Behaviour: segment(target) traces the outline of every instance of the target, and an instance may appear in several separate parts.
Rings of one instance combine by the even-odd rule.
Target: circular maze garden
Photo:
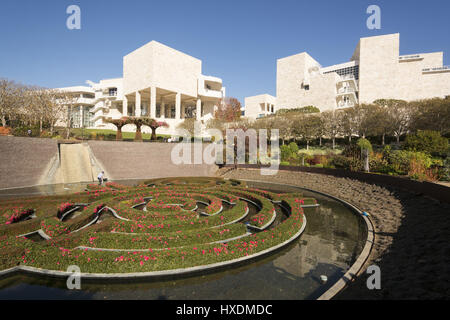
[[[137,186],[131,187],[109,182],[105,186],[88,185],[86,190],[75,194],[35,197],[0,201],[0,271],[21,269],[33,272],[64,271],[74,264],[79,267],[83,276],[105,275],[120,277],[129,274],[146,276],[159,275],[166,273],[183,273],[235,263],[265,255],[289,243],[300,236],[306,224],[302,207],[318,206],[315,199],[303,197],[301,193],[276,193],[246,186],[245,182],[218,178],[166,178],[146,181]]]

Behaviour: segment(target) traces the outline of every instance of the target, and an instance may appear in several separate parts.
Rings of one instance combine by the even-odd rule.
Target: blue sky
[[[151,40],[156,40],[202,60],[203,64],[203,74],[221,77],[227,89],[227,95],[237,97],[243,105],[245,96],[267,93],[275,95],[276,85],[276,59],[306,51],[324,66],[345,62],[349,60],[360,37],[400,32],[400,54],[444,51],[444,64],[450,64],[450,20],[448,16],[450,0],[409,1],[346,0],[336,1],[312,0],[307,1],[293,0],[263,1],[243,0],[239,1],[195,0],[176,1],[98,0],[1,0],[0,5],[0,76],[24,83],[50,87],[83,85],[87,79],[97,81],[103,78],[122,77],[122,57]],[[67,30],[66,25],[66,9],[71,3],[81,7],[81,30]],[[369,30],[366,26],[366,9],[372,3],[381,7],[381,30]]]

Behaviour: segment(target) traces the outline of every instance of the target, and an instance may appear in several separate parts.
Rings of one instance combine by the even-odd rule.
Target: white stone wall
[[[337,77],[335,73],[323,75],[319,73],[320,64],[305,52],[299,54],[277,60],[277,98],[276,109],[290,109],[313,105],[317,107],[322,111],[336,107],[336,81]],[[305,85],[309,85],[309,90],[306,90]]]
[[[197,80],[201,73],[201,60],[195,58],[176,50],[155,41],[151,42],[125,56],[123,60],[124,90],[125,95],[134,93],[137,91],[149,88],[153,86],[167,90],[195,97],[197,96]]]
[[[260,115],[267,115],[272,114],[271,109],[272,105],[275,113],[276,111],[276,98],[268,94],[259,95],[250,97],[246,97],[244,101],[245,109],[245,117],[252,119],[256,119]]]
[[[443,53],[439,52],[419,54],[420,59],[399,59],[400,45],[400,35],[396,33],[386,35],[363,38],[359,40],[351,58],[359,67],[359,76],[358,87],[359,103],[371,103],[377,99],[402,99],[407,101],[439,97],[444,97],[450,95],[450,72],[443,72],[425,73],[421,71],[425,68],[443,67]],[[305,52],[277,60],[277,109],[286,108],[296,108],[311,105],[318,107],[322,111],[337,107],[337,100],[342,96],[337,96],[338,85],[337,81],[341,78],[335,73],[322,74],[316,71],[320,64]],[[321,69],[326,70],[339,68],[339,65]],[[349,95],[352,103],[357,95]],[[305,90],[303,84],[309,85],[309,90]]]
[[[359,60],[359,99],[360,103],[371,103],[375,100],[381,98],[394,98],[398,97],[398,89],[397,91],[399,62],[398,63],[399,53],[399,33],[396,34],[363,38],[360,39]]]
[[[450,94],[450,72],[422,73],[423,68],[443,67],[443,53],[441,52],[419,54],[420,58],[411,60],[399,60],[399,52],[400,42],[399,33],[395,34],[360,39],[359,58],[360,67],[359,72],[360,77],[359,82],[359,99],[360,103],[370,103],[377,99],[401,99],[409,101],[414,100],[438,97],[442,98]]]

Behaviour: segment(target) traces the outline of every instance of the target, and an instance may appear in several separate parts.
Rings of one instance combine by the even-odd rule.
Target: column
[[[128,116],[128,101],[126,96],[124,95],[123,99],[122,116]]]
[[[201,113],[202,109],[201,111],[201,99],[199,99],[201,98],[197,99],[196,104],[196,120],[199,121],[201,120],[201,115],[202,117]]]
[[[175,112],[175,119],[180,120],[181,108],[181,94],[179,93],[176,94]]]
[[[165,103],[164,98],[161,98],[160,111],[160,117],[163,119],[165,119]]]
[[[184,119],[185,117],[185,104],[181,103],[181,118]]]
[[[79,122],[80,127],[83,127],[83,107],[84,106],[80,105],[80,124]]]
[[[154,119],[156,116],[156,87],[152,86],[150,89],[150,117]]]
[[[141,115],[141,95],[139,91],[136,91],[135,108],[135,115],[136,117],[140,117]]]

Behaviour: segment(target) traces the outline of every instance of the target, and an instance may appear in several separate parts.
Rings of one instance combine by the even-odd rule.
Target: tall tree
[[[321,117],[324,131],[324,134],[332,139],[332,148],[335,149],[336,143],[336,138],[340,132],[341,130],[341,126],[340,122],[339,113],[343,113],[338,110],[329,110],[321,113]]]
[[[0,79],[0,115],[2,126],[7,126],[7,120],[13,118],[16,113],[17,108],[20,104],[22,97],[22,93],[21,86],[14,82],[7,79]]]
[[[222,121],[229,122],[239,120],[241,115],[241,104],[238,99],[237,99],[233,97],[229,97],[220,101],[219,105],[216,111],[215,112],[215,118]]]
[[[450,99],[435,98],[431,99],[428,99],[416,101],[410,103],[412,110],[411,124],[411,128],[415,131],[420,130],[435,130],[440,131],[443,135],[450,132]]]
[[[407,102],[403,100],[389,99],[382,99],[374,101],[374,103],[387,108],[387,114],[389,121],[391,125],[393,135],[395,136],[399,145],[400,137],[408,132],[410,127],[412,112],[413,110]]]
[[[320,117],[317,115],[305,115],[300,116],[296,117],[294,121],[294,128],[293,130],[296,135],[300,137],[306,141],[306,148],[308,151],[310,142],[314,139],[318,138],[319,134],[320,134],[319,130],[320,124]]]

